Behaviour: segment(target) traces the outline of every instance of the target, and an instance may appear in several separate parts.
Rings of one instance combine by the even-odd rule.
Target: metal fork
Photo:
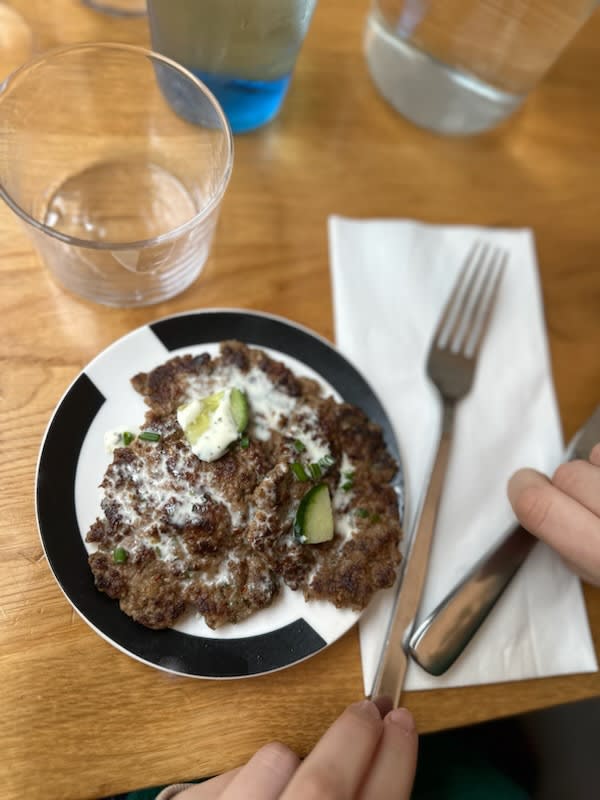
[[[442,403],[442,418],[441,435],[429,482],[411,543],[370,697],[389,696],[395,708],[398,704],[408,663],[407,642],[413,627],[421,598],[452,440],[456,406],[470,391],[475,375],[477,359],[492,312],[501,278],[508,258],[506,251],[477,241],[469,253],[434,334],[427,361],[427,375],[439,392]]]

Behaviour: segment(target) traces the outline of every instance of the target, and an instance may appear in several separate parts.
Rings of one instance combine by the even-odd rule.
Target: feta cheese
[[[193,452],[199,459],[209,462],[216,460],[224,454],[231,443],[239,437],[239,431],[233,415],[231,404],[231,389],[227,389],[204,398],[196,398],[178,408],[177,413],[177,419]]]

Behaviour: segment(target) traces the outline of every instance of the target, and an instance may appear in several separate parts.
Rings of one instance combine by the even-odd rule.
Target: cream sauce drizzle
[[[278,431],[285,436],[301,441],[305,449],[293,456],[295,460],[307,466],[330,454],[328,445],[320,431],[318,418],[313,408],[277,388],[262,370],[254,366],[246,374],[234,366],[226,366],[213,376],[199,376],[190,381],[184,401],[188,403],[221,390],[229,390],[235,386],[246,393],[250,413],[249,435],[263,441],[269,439],[273,431]],[[185,455],[181,455],[178,464],[168,467],[166,453],[164,458],[145,463],[141,472],[138,466],[123,465],[123,469],[136,484],[141,506],[150,505],[159,512],[165,512],[169,522],[177,528],[199,520],[206,495],[226,508],[233,528],[241,528],[246,522],[246,513],[234,507],[217,487],[211,484],[209,474],[205,476],[207,484],[191,489],[185,480]],[[171,562],[188,555],[184,542],[178,537],[162,535],[158,542],[150,535],[151,527],[139,528],[139,516],[128,503],[122,510],[124,521],[136,530],[130,545],[133,552],[142,547],[158,547],[162,561]],[[353,471],[353,465],[345,453],[342,458],[340,479],[332,498],[335,522],[335,531],[341,545],[356,533],[356,525],[349,510],[351,493],[340,489],[346,479],[343,473]],[[210,586],[228,582],[230,575],[229,560],[221,564],[217,574],[206,579]],[[120,435],[122,428],[108,434]]]

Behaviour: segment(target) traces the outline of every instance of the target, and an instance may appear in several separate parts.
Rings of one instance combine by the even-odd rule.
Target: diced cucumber
[[[328,486],[323,482],[309,489],[301,500],[296,513],[294,524],[294,536],[303,543],[316,544],[331,540],[334,534],[334,525],[333,514]]]
[[[249,413],[247,395],[241,390],[236,387],[232,388],[230,398],[232,415],[238,430],[241,434],[246,429],[249,419]]]

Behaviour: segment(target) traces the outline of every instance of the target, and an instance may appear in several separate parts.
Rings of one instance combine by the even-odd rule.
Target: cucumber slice
[[[301,500],[297,510],[294,522],[294,536],[303,543],[316,544],[331,540],[334,534],[334,520],[328,486],[324,483],[320,483],[309,490]]]
[[[244,431],[248,424],[249,418],[249,412],[247,396],[243,391],[237,388],[232,388],[230,398],[232,416],[240,433]]]

